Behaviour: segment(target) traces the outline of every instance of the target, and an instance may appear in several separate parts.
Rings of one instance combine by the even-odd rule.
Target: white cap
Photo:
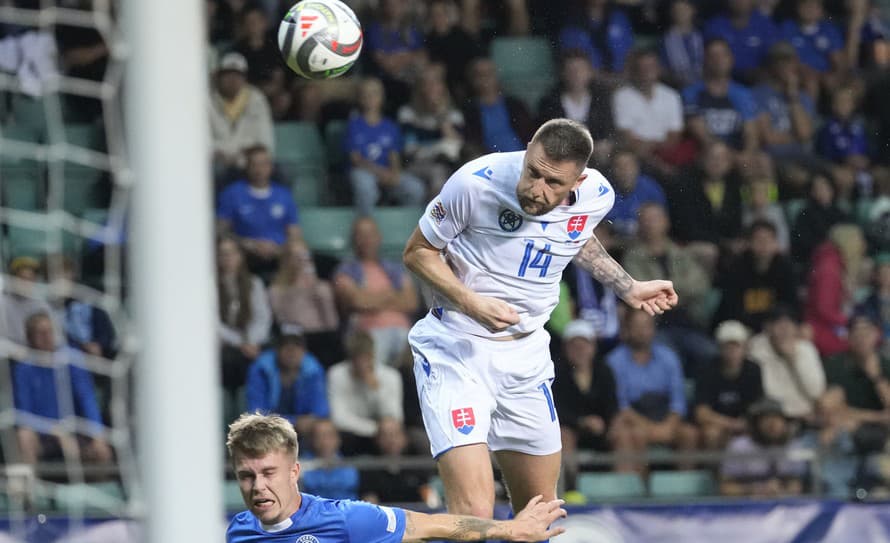
[[[244,56],[237,52],[229,52],[222,57],[217,68],[217,71],[236,71],[242,73],[246,73],[248,69],[248,64]]]
[[[749,333],[746,327],[741,322],[734,320],[729,320],[721,323],[717,328],[715,332],[715,338],[718,343],[734,342],[745,343],[749,337]]]
[[[562,336],[563,340],[567,341],[571,339],[580,337],[592,341],[596,341],[596,332],[593,326],[589,321],[578,319],[568,323],[564,329]]]

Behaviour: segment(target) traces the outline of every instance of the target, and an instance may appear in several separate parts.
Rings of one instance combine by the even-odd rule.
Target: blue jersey
[[[716,96],[711,94],[702,81],[684,89],[682,93],[686,117],[697,116],[702,116],[709,132],[735,149],[741,149],[744,143],[743,132],[745,122],[755,119],[757,112],[757,106],[748,88],[731,81],[726,96]]]
[[[562,51],[566,51],[578,49],[587,53],[593,66],[598,69],[603,69],[614,72],[621,72],[624,67],[624,62],[634,43],[634,36],[631,24],[624,12],[618,9],[613,9],[609,14],[607,23],[590,20],[585,23],[568,25],[561,30],[559,36],[559,44]]]
[[[377,506],[364,502],[344,500],[330,500],[303,493],[299,510],[286,520],[274,526],[263,526],[251,512],[245,511],[236,515],[229,525],[226,538],[227,543],[396,543],[401,542],[405,531],[406,513],[402,509]]]
[[[286,240],[288,226],[298,224],[298,211],[292,195],[288,189],[273,183],[265,194],[252,188],[246,181],[239,181],[227,187],[219,196],[217,215],[219,219],[229,221],[235,234],[242,238],[268,240],[282,245]]]
[[[403,144],[401,131],[398,125],[388,118],[384,118],[374,125],[370,125],[362,115],[355,114],[351,117],[347,124],[345,143],[345,151],[349,154],[356,151],[365,159],[384,167],[389,167],[389,156],[392,151],[401,152]]]
[[[816,137],[816,149],[818,154],[836,163],[843,163],[849,156],[860,155],[868,155],[868,144],[864,124],[858,120],[845,121],[831,117],[822,126]]]
[[[719,38],[727,41],[732,51],[734,59],[733,75],[737,77],[760,66],[767,52],[771,46],[778,38],[778,30],[772,19],[754,10],[749,19],[747,25],[738,29],[727,16],[718,16],[708,20],[704,27],[704,34],[705,40]]]
[[[796,21],[790,20],[783,23],[781,30],[783,39],[791,43],[797,51],[801,62],[819,72],[827,72],[831,67],[830,54],[844,48],[844,39],[839,29],[831,22],[824,20],[813,26],[804,28]]]

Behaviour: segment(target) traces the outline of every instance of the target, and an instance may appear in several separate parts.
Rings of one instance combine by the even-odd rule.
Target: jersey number
[[[532,258],[532,253],[534,250],[534,241],[527,241],[526,244],[524,254],[518,273],[518,277],[524,277],[529,269],[536,269],[540,270],[538,276],[545,277],[547,273],[552,257],[549,253],[551,245],[546,243],[542,249],[536,251]]]

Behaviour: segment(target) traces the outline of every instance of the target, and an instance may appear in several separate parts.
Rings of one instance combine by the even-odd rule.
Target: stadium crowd
[[[421,289],[397,257],[381,250],[387,236],[374,217],[379,206],[423,207],[459,164],[484,153],[522,150],[540,121],[565,116],[587,124],[596,143],[591,165],[603,171],[616,192],[616,204],[596,234],[636,279],[670,278],[680,297],[680,306],[657,319],[627,307],[588,275],[571,266],[564,273],[561,301],[549,324],[556,373],[553,393],[562,427],[565,490],[573,490],[585,466],[578,451],[619,452],[609,470],[645,474],[653,467],[636,454],[658,448],[739,453],[784,449],[786,457],[728,456],[721,464],[700,464],[679,454],[669,467],[714,469],[723,495],[795,495],[809,490],[808,466],[793,451],[817,447],[831,455],[820,474],[829,493],[845,497],[855,485],[878,484],[890,474],[870,471],[865,455],[883,451],[890,435],[890,82],[890,2],[862,0],[505,0],[362,0],[349,2],[364,25],[364,48],[358,65],[342,79],[319,81],[300,80],[283,64],[276,43],[277,22],[290,5],[276,0],[207,0],[213,181],[216,193],[220,366],[228,420],[247,408],[278,412],[292,420],[316,469],[304,474],[301,489],[327,497],[361,497],[385,502],[426,501],[433,472],[400,467],[400,456],[429,454],[415,393],[414,362],[406,343],[409,327],[426,310]],[[18,255],[7,266],[17,288],[3,295],[0,336],[52,357],[114,357],[116,344],[112,322],[102,310],[70,297],[53,306],[27,294],[47,269],[62,269],[73,282],[83,262],[41,263],[42,255]],[[275,138],[277,124],[297,122],[337,139],[324,176],[329,203],[354,207],[350,257],[317,254],[301,223],[301,186],[309,181],[279,157],[291,151]],[[13,367],[15,402],[23,417],[18,436],[21,457],[32,462],[77,445],[85,459],[106,463],[114,455],[97,430],[66,444],[26,415],[56,418],[67,408],[57,404],[51,367],[22,358]],[[56,36],[64,72],[99,79],[109,55],[98,34],[61,28]],[[98,425],[108,416],[109,384],[82,371],[68,373],[78,414]],[[516,78],[516,65],[534,62],[534,46],[546,43],[545,71]],[[339,458],[378,454],[386,467],[360,472]],[[95,122],[99,109],[80,103],[76,122]]]

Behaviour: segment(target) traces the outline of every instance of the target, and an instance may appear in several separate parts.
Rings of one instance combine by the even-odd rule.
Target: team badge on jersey
[[[505,231],[509,232],[513,232],[519,229],[523,222],[523,217],[509,209],[503,209],[500,214],[498,220],[500,228]]]
[[[441,225],[441,224],[445,219],[447,215],[447,211],[441,201],[437,201],[431,209],[430,211],[430,215],[435,221],[437,225]]]
[[[475,419],[474,412],[472,407],[466,407],[452,410],[451,414],[454,427],[462,434],[467,435],[475,428]]]
[[[296,540],[296,543],[319,543],[319,541],[315,536],[306,534],[300,537]]]
[[[573,215],[568,221],[566,226],[568,235],[572,240],[577,239],[582,233],[587,221],[588,217],[587,215]]]

